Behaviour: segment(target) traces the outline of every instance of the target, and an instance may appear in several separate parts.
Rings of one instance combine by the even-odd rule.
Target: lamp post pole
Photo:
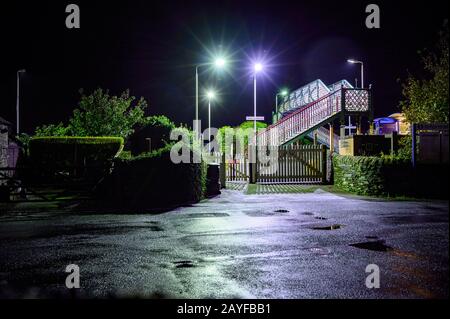
[[[227,63],[225,59],[221,57],[219,57],[213,62],[200,64],[196,65],[195,70],[195,118],[196,122],[194,130],[197,132],[197,137],[200,138],[200,127],[198,126],[199,116],[199,76],[198,71],[201,66],[208,66],[213,65],[217,68],[219,69],[223,68],[226,64]]]
[[[209,153],[211,153],[211,130],[210,132],[211,126],[211,98],[209,98],[208,101],[208,142],[209,140],[208,149]]]
[[[278,122],[278,96],[280,95],[284,97],[288,94],[288,91],[285,89],[280,92],[276,93],[275,99],[276,101],[276,106],[275,111],[276,119]]]
[[[256,85],[257,87],[256,78],[256,71],[254,74],[254,106],[254,127],[255,143],[256,146],[256,118],[257,114],[256,99]]]
[[[18,71],[17,72],[17,85],[16,104],[16,135],[19,135],[20,133],[20,74],[27,72],[23,69]]]
[[[195,126],[194,131],[196,132],[196,136],[198,139],[200,134],[198,124],[199,115],[198,104],[199,100],[198,91],[198,70],[199,66],[196,66],[195,71],[195,94]]]
[[[361,63],[361,88],[364,89],[364,66],[363,62],[359,62]]]
[[[352,59],[348,59],[347,62],[354,64],[361,64],[361,88],[364,89],[364,63],[361,61]]]

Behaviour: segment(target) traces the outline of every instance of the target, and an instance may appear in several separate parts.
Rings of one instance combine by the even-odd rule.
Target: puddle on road
[[[195,263],[193,261],[187,260],[181,260],[183,261],[178,261],[174,262],[175,267],[178,268],[191,268],[195,267]]]
[[[276,213],[274,212],[269,212],[261,210],[248,210],[242,212],[248,216],[253,217],[267,217],[276,215]]]
[[[318,216],[316,217],[315,218],[315,219],[320,220],[327,220],[327,218]]]
[[[374,251],[385,252],[393,251],[392,247],[386,245],[384,240],[378,240],[376,241],[364,242],[352,244],[350,244],[350,246],[358,248],[363,249]]]
[[[311,212],[305,212],[303,213],[302,214],[302,215],[311,216],[315,215]]]
[[[279,210],[275,210],[274,212],[279,213],[288,213],[289,211],[285,209],[277,209]]]
[[[313,227],[310,229],[317,230],[335,230],[340,229],[344,226],[343,225],[337,224],[332,224],[334,225],[326,226],[319,226]]]

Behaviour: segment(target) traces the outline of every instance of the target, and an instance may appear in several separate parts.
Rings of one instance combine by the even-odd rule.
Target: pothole
[[[320,220],[327,220],[327,218],[318,216],[316,217],[315,218],[315,219]]]
[[[195,267],[195,265],[193,261],[187,260],[181,260],[183,261],[178,261],[174,262],[175,267],[178,268],[190,268]]]
[[[311,212],[305,212],[303,213],[302,214],[302,215],[311,216],[315,215]]]
[[[288,213],[289,211],[285,209],[277,209],[279,210],[275,210],[274,212],[279,213]]]
[[[366,250],[385,252],[391,251],[394,249],[391,247],[386,245],[384,240],[379,240],[375,241],[365,242],[360,243],[350,244],[350,246],[362,249],[368,249]]]
[[[150,231],[164,231],[164,229],[159,226],[150,226],[148,227]]]
[[[326,226],[320,226],[312,227],[313,230],[335,230],[340,229],[344,226],[343,225],[337,224],[332,224],[334,225]]]

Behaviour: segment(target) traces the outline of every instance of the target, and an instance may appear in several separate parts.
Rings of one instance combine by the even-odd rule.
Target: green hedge
[[[206,179],[206,164],[188,163],[173,164],[170,158],[170,154],[171,144],[165,147],[153,152],[129,159],[118,158],[114,162],[114,168],[112,172],[99,186],[97,190],[100,197],[105,200],[105,204],[115,208],[134,209],[163,209],[196,202],[201,200],[205,191]]]
[[[442,198],[446,196],[448,188],[447,178],[448,176],[448,165],[417,165],[414,169],[409,161],[377,157],[351,156],[346,156],[334,155],[333,160],[334,183],[337,188],[360,195],[374,195],[431,197],[435,197]]]
[[[30,140],[29,148],[30,158],[36,164],[41,165],[62,167],[71,166],[89,166],[102,165],[106,162],[111,160],[121,152],[124,143],[123,138],[119,137],[35,137]]]

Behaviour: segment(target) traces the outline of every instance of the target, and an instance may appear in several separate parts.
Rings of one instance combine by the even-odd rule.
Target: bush
[[[185,204],[197,202],[202,198],[205,191],[206,179],[206,168],[204,164],[188,163],[173,164],[170,158],[171,144],[164,148],[129,159],[123,159],[117,158],[114,162],[114,168],[112,172],[98,187],[98,195],[105,200],[107,200],[111,206],[129,209],[162,209],[169,208]]]
[[[447,189],[448,165],[417,165],[414,169],[409,160],[394,158],[351,156],[345,156],[335,155],[333,158],[334,178],[334,182],[337,188],[360,195],[373,195],[432,197],[443,197],[447,196]]]
[[[33,163],[43,167],[56,167],[79,166],[91,166],[102,165],[111,160],[120,153],[123,147],[123,138],[119,137],[69,137],[35,137],[30,140],[29,147],[30,158]]]
[[[133,155],[137,155],[149,151],[149,141],[146,139],[150,138],[151,148],[152,150],[156,150],[165,147],[170,141],[170,133],[176,126],[170,119],[162,115],[157,116],[152,116],[146,119],[144,125],[136,130],[134,134],[129,138],[128,147]]]

